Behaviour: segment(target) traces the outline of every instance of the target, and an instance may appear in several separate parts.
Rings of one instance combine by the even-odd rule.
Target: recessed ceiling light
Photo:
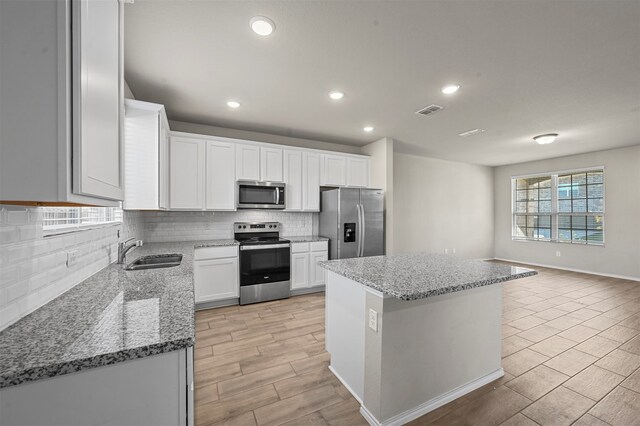
[[[253,31],[257,34],[261,36],[267,36],[271,34],[275,29],[275,23],[270,19],[266,17],[262,16],[256,16],[250,19],[250,26]]]
[[[371,126],[366,126],[362,129],[366,132],[371,132],[375,129]]]
[[[329,93],[329,97],[334,100],[339,100],[343,98],[344,96],[344,92],[338,91],[332,91]]]
[[[238,108],[240,107],[240,103],[236,101],[227,101],[227,105],[231,108]]]
[[[556,133],[549,133],[551,134],[546,134],[535,136],[533,139],[539,144],[549,144],[555,141],[555,140],[558,136],[558,134]]]
[[[455,84],[449,84],[451,85],[447,85],[442,88],[442,93],[447,94],[452,94],[456,92],[457,92],[460,87],[459,85]]]

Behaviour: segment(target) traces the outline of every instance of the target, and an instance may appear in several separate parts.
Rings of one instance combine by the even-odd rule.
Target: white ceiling
[[[170,119],[362,146],[385,135],[398,140],[396,151],[487,165],[499,165],[640,144],[640,1],[381,1],[136,1],[125,8],[125,77],[137,98],[165,104]],[[258,36],[249,29],[249,19],[256,15],[266,15],[276,22],[276,31],[266,39]],[[533,135],[557,131],[561,136],[551,145],[539,146],[532,141]],[[424,118],[413,112],[433,102],[446,109]],[[451,81],[462,85],[458,93],[446,97],[439,89]],[[340,102],[331,101],[326,94],[333,89],[345,90],[347,96]],[[464,138],[457,134],[475,128],[486,129],[481,135]],[[225,106],[228,99],[236,99],[243,105],[235,111]],[[363,133],[363,125],[375,126],[373,133]]]

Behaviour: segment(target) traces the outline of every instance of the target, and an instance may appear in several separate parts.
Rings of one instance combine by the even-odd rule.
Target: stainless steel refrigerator
[[[329,259],[340,259],[380,255],[384,254],[384,229],[383,190],[377,189],[342,188],[321,191],[321,211],[319,215],[319,235],[330,238],[329,245]]]

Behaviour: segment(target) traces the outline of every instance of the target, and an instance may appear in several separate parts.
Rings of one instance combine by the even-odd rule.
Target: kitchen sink
[[[125,268],[125,270],[136,270],[151,269],[175,267],[180,265],[183,255],[181,254],[161,254],[157,255],[153,255],[143,256],[128,264]]]

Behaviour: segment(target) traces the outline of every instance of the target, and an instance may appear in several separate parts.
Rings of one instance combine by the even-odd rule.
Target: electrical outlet
[[[452,253],[455,254],[456,253],[456,249],[454,248],[452,248]]]
[[[368,324],[369,328],[375,332],[377,332],[377,320],[378,315],[377,311],[373,310],[374,309],[369,309],[369,320]]]
[[[561,257],[561,252],[560,251],[556,251],[556,257]]]
[[[448,254],[448,248],[445,248],[444,251],[445,254]]]
[[[67,252],[67,257],[66,266],[69,267],[73,266],[77,261],[77,251],[69,251],[71,252]]]

